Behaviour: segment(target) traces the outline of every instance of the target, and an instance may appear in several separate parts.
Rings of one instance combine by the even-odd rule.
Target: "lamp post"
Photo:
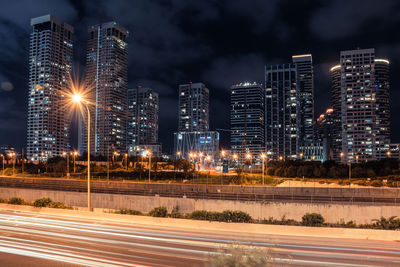
[[[261,155],[262,161],[262,183],[264,186],[264,161],[266,156],[263,152]]]
[[[84,100],[80,94],[75,94],[73,97],[73,101],[78,104],[84,104],[82,105],[86,107],[88,119],[87,136],[87,179],[88,201],[88,210],[91,211],[91,198],[90,179],[90,145],[91,141],[90,136],[91,120],[90,111],[88,106],[88,102]]]
[[[386,154],[389,159],[391,155],[391,151],[387,151]]]
[[[250,161],[250,167],[249,165],[250,171],[252,171],[251,168],[252,161],[251,160],[251,154],[249,153],[247,153],[246,156],[247,161]]]
[[[128,153],[126,153],[124,154],[126,166],[126,170],[128,170]]]
[[[150,184],[151,178],[151,155],[152,155],[151,151],[147,150],[146,151],[147,156],[148,154],[149,160],[149,167],[148,178]]]
[[[300,156],[300,160],[302,160],[304,155],[302,152],[298,155]]]
[[[15,157],[14,159],[15,154],[16,153],[13,152],[9,153],[10,158],[12,159],[13,165],[12,176],[16,175],[15,174]]]
[[[2,176],[4,176],[4,154],[1,154],[2,160]]]
[[[78,152],[76,151],[73,152],[74,160],[74,173],[76,173],[76,157],[78,154]]]

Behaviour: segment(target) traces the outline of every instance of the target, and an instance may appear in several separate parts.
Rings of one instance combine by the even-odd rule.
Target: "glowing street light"
[[[91,128],[90,124],[91,120],[90,111],[88,105],[88,101],[84,100],[80,94],[74,94],[72,97],[73,102],[74,102],[78,105],[79,105],[83,104],[85,107],[87,111],[88,120],[87,135],[87,155],[88,153],[87,160],[87,169],[88,189],[88,210],[91,211],[91,198],[90,179],[90,142],[91,144],[90,135],[90,128]]]
[[[14,152],[10,152],[12,153],[9,153],[9,157],[12,159],[13,163],[13,169],[12,174],[14,177],[15,173],[15,164],[16,158],[13,157],[16,155]]]
[[[262,161],[262,183],[264,186],[264,161],[266,157],[266,154],[262,153],[261,155]]]
[[[145,150],[145,155],[148,155],[149,159],[149,169],[148,178],[150,184],[151,178],[151,156],[152,154],[150,150]]]
[[[2,176],[4,176],[4,154],[1,154],[2,160]]]
[[[302,160],[304,155],[302,152],[298,155],[300,156],[300,160]]]
[[[391,155],[391,151],[387,151],[386,154],[389,159]]]

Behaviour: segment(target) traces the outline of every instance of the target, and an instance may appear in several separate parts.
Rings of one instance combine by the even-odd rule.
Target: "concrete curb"
[[[165,218],[157,218],[145,216],[124,215],[120,214],[107,213],[108,210],[101,209],[97,209],[93,212],[89,212],[84,210],[71,210],[47,208],[40,208],[29,206],[25,206],[5,204],[0,204],[0,210],[6,210],[37,213],[43,215],[53,215],[90,220],[98,220],[102,221],[123,223],[135,225],[135,224],[146,225],[153,225],[178,228],[225,231],[230,232],[236,232],[252,234],[264,234],[313,237],[338,238],[357,239],[391,241],[395,241],[400,242],[400,231],[386,230],[362,229],[340,228],[318,227],[289,226],[279,225],[252,224],[246,223],[235,223],[213,222],[183,219]]]

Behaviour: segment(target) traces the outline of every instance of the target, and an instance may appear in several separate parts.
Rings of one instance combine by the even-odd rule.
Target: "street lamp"
[[[2,160],[2,174],[4,177],[4,154],[1,154]]]
[[[15,154],[16,153],[12,152],[10,153],[9,154],[9,155],[12,160],[13,164],[13,169],[12,174],[14,177],[15,173],[15,157],[14,159]]]
[[[74,160],[74,173],[76,173],[76,157],[78,154],[78,152],[76,151],[73,152]]]
[[[356,155],[355,158],[356,158],[356,162],[358,165],[359,156],[360,155]]]
[[[149,160],[149,169],[148,178],[150,184],[151,178],[151,156],[152,154],[150,150],[146,150],[145,152],[147,156],[148,154]]]
[[[391,155],[391,151],[387,151],[386,154],[389,159]]]
[[[262,162],[262,183],[264,186],[264,161],[266,157],[267,156],[263,153],[261,154]]]
[[[250,161],[250,165],[249,168],[252,168],[250,167],[252,163],[251,160],[251,154],[249,153],[247,153],[246,156],[247,161]]]
[[[81,104],[86,108],[87,112],[88,120],[87,118],[88,123],[87,132],[87,172],[88,185],[87,187],[88,193],[88,210],[91,211],[91,198],[90,179],[90,142],[91,144],[90,135],[90,128],[91,128],[90,124],[91,120],[90,111],[88,106],[88,102],[84,100],[80,94],[75,94],[72,96],[72,100],[78,105],[82,105]]]
[[[125,156],[126,166],[126,170],[128,170],[128,153],[125,153],[124,158]]]

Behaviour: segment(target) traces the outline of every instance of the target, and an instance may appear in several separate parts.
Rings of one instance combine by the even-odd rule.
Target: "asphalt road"
[[[354,267],[377,266],[400,266],[400,242],[375,241],[337,238],[333,239],[263,234],[255,234],[221,231],[216,231],[186,228],[175,228],[110,222],[98,220],[79,220],[66,217],[41,215],[34,213],[10,211],[0,211],[0,266],[205,266],[212,255],[225,252],[229,253],[232,244],[247,247],[255,248],[271,255],[274,261],[273,266],[345,266]]]

